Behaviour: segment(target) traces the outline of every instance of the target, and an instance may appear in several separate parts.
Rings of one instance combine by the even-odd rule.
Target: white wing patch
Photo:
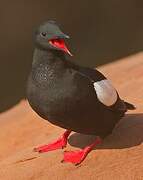
[[[98,81],[94,83],[94,88],[95,90],[99,101],[103,103],[104,105],[109,106],[113,105],[117,100],[117,93],[115,89],[112,85],[110,81],[106,79],[100,81]]]

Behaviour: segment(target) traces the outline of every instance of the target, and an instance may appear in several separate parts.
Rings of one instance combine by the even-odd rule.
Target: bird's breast
[[[32,106],[37,112],[37,110],[45,114],[55,114],[69,112],[74,112],[77,107],[83,109],[87,106],[91,104],[95,103],[95,99],[96,95],[93,86],[86,77],[82,77],[74,71],[67,69],[63,73],[59,73],[59,74],[54,71],[50,70],[50,72],[46,72],[48,71],[48,67],[41,67],[37,69],[36,68],[36,72],[34,71],[31,75],[29,79],[28,92],[29,101]]]
[[[30,103],[36,112],[39,111],[45,114],[55,113],[57,111],[65,111],[65,110],[73,100],[75,95],[77,91],[77,87],[75,83],[74,82],[74,74],[67,70],[64,72],[59,73],[52,69],[49,69],[49,67],[42,66],[40,67],[39,67],[35,70],[33,70],[30,76],[28,81],[28,85],[27,96]]]

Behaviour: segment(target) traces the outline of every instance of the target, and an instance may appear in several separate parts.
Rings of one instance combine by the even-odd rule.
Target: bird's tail
[[[125,101],[124,102],[128,110],[135,110],[136,108],[134,105]]]

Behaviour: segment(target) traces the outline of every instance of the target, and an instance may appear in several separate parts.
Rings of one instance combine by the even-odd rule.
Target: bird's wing
[[[86,67],[82,67],[74,64],[72,64],[72,68],[82,75],[83,76],[87,77],[93,84],[93,86],[95,90],[98,100],[105,106],[109,108],[111,110],[117,112],[122,113],[127,111],[127,109],[126,105],[123,100],[121,100],[116,90],[113,86],[111,82],[100,72],[98,70]]]
[[[94,82],[99,81],[107,78],[100,72],[98,70],[86,67],[80,66],[71,62],[72,61],[66,61],[67,65],[68,63],[69,68],[71,68],[75,70],[83,76],[88,77],[86,78],[90,79],[90,81]]]

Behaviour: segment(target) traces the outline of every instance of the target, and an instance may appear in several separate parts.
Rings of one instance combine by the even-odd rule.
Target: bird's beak
[[[64,39],[68,39],[71,38],[67,35],[63,33],[60,34],[59,34],[53,39],[49,40],[49,42],[52,46],[64,51],[65,52],[71,56],[73,56],[69,50],[68,49],[65,43]]]
[[[63,39],[69,39],[71,37],[63,33],[60,34],[56,37]]]

